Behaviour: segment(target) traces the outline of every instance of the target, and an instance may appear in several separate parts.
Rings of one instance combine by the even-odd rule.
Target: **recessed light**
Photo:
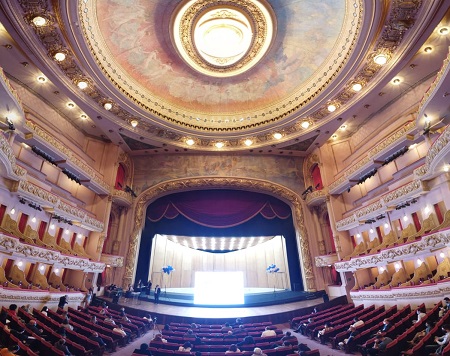
[[[352,87],[353,91],[358,92],[362,89],[362,85],[359,83],[354,83]]]
[[[250,139],[246,139],[244,142],[245,145],[247,146],[251,146],[253,143],[254,142]]]
[[[186,142],[187,145],[191,146],[195,144],[195,141],[192,139],[187,139]]]
[[[336,105],[332,104],[329,104],[327,108],[329,112],[333,112],[337,109]]]
[[[444,170],[445,172],[449,172],[450,168],[449,165],[445,165],[444,168]]]
[[[342,125],[340,128],[341,131],[345,131],[347,126],[346,125]]]
[[[109,111],[110,110],[112,109],[113,105],[111,102],[105,102],[103,106],[104,106],[105,109]]]
[[[301,124],[302,128],[307,129],[309,128],[310,124],[311,123],[307,120],[303,120]]]
[[[40,27],[45,26],[47,21],[46,18],[45,18],[41,16],[37,16],[33,18],[32,21],[35,26]]]
[[[66,54],[62,52],[58,52],[53,55],[55,56],[53,56],[56,61],[61,62],[65,60],[66,56]]]
[[[433,50],[434,49],[430,46],[428,46],[424,48],[424,52],[427,53],[431,53]]]
[[[224,147],[224,143],[222,142],[216,142],[215,145],[215,147],[220,149],[220,148]]]
[[[88,87],[88,83],[85,81],[79,81],[77,84],[78,87],[83,90],[87,88]]]
[[[438,32],[441,35],[447,35],[449,32],[450,31],[448,27],[443,27],[439,29]]]
[[[387,63],[387,56],[384,54],[378,54],[380,55],[376,55],[373,60],[374,60],[375,63],[379,65],[383,65]]]
[[[80,117],[82,120],[87,120],[88,116],[85,114],[81,114]]]
[[[68,102],[67,105],[68,108],[73,109],[75,106],[76,105],[72,102]]]
[[[138,120],[133,120],[130,122],[132,127],[136,127],[138,124],[139,123]]]
[[[333,134],[332,137],[333,140],[336,140],[338,136],[335,134]]]
[[[399,78],[396,78],[392,80],[392,84],[397,85],[399,85],[401,81]]]
[[[282,138],[282,134],[277,132],[278,133],[274,133],[273,136],[274,138],[278,140]]]
[[[38,82],[41,83],[45,83],[47,80],[47,78],[43,76],[38,76],[37,79]]]

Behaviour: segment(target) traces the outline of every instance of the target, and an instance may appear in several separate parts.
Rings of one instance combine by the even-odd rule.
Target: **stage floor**
[[[272,288],[244,288],[244,295],[256,294],[267,293],[271,293],[276,292],[285,291],[284,289]],[[194,288],[168,288],[165,291],[164,288],[162,292],[167,291],[167,293],[181,294],[194,295]]]

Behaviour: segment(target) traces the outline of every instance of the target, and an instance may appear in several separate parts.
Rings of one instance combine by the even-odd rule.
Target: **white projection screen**
[[[229,305],[244,304],[244,279],[243,272],[238,271],[236,272],[195,272],[194,300],[194,304],[211,305]]]

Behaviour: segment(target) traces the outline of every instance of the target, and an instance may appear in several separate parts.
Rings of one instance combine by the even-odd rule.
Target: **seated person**
[[[353,320],[353,324],[350,325],[356,328],[360,327],[358,326],[362,326],[364,325],[364,321],[359,319],[360,318],[356,317]]]
[[[74,329],[72,325],[69,324],[69,320],[68,319],[64,319],[61,326],[66,329],[69,330],[73,331],[72,330]]]
[[[339,343],[338,345],[340,349],[344,350],[346,345],[353,340],[353,338],[359,334],[359,333],[353,325],[349,328],[350,333],[348,337],[349,338],[344,339],[344,341]]]
[[[281,340],[281,341],[285,342],[283,341],[289,341],[295,339],[296,339],[296,337],[292,335],[290,331],[286,331],[284,335]]]
[[[324,335],[327,331],[329,331],[333,330],[333,327],[330,322],[326,322],[323,329],[318,331],[318,335],[319,341],[323,344],[325,342]]]
[[[267,337],[272,337],[276,336],[276,334],[275,330],[272,330],[268,325],[262,333],[261,336],[262,338]]]
[[[184,335],[185,338],[196,338],[196,335],[194,333],[192,329],[188,329]]]
[[[115,321],[109,316],[108,316],[102,321],[105,323],[112,325],[116,325]]]
[[[121,321],[126,323],[130,323],[131,322],[129,318],[127,316],[125,312],[126,311],[121,311]]]
[[[434,326],[434,323],[430,321],[427,320],[425,324],[425,329],[417,332],[413,338],[413,339],[407,342],[413,346],[415,345],[429,333]]]
[[[20,347],[17,345],[11,345],[7,348],[2,348],[0,351],[0,356],[13,356],[17,354],[20,350]]]
[[[386,349],[387,345],[393,341],[392,339],[383,335],[377,335],[374,344],[372,348],[364,348],[364,346],[361,350],[361,354],[364,356],[369,355],[377,355],[382,351]]]
[[[442,327],[442,331],[446,333],[442,336],[435,336],[433,341],[437,344],[431,345],[426,345],[425,348],[425,352],[424,354],[428,355],[432,354],[433,351],[435,353],[432,355],[442,355],[444,349],[450,341],[450,324],[444,324]]]
[[[239,348],[238,348],[236,344],[231,344],[229,348],[225,353],[225,354],[230,353],[237,353],[241,352]]]
[[[413,323],[416,323],[426,316],[426,312],[425,314],[422,310],[419,309],[418,308],[416,312],[417,316],[417,320],[413,320]]]
[[[307,322],[305,322],[298,326],[298,328],[293,332],[299,332],[303,335],[305,335],[307,327],[307,326],[313,322],[314,322],[313,318],[308,318]]]
[[[135,354],[148,355],[152,355],[151,351],[147,349],[149,348],[148,344],[144,343],[142,343],[139,349],[135,349],[133,353]]]
[[[167,340],[163,338],[161,334],[155,334],[152,340],[151,339],[151,343],[154,342],[158,342],[167,343]]]
[[[126,344],[130,342],[130,335],[126,332],[121,324],[119,324],[119,325],[114,328],[113,328],[112,332],[121,336],[122,336],[122,344]]]
[[[221,332],[225,332],[224,333],[232,330],[232,328],[229,323],[225,323],[223,327],[221,328]]]
[[[59,339],[54,345],[55,348],[63,352],[65,356],[69,356],[72,355],[67,347],[66,342],[67,341],[63,338]]]
[[[192,348],[192,346],[190,342],[188,342],[190,341],[186,342],[178,348],[178,351],[185,352],[190,352]]]
[[[90,334],[89,339],[93,341],[98,343],[100,347],[105,347],[106,345],[106,344],[103,339],[99,336],[97,332],[93,331],[91,335]]]
[[[244,338],[241,342],[237,343],[237,345],[238,347],[246,345],[254,345],[255,343],[254,338],[251,336],[249,335],[245,337]]]
[[[254,348],[252,356],[268,356],[262,352],[261,348]]]
[[[43,329],[38,328],[36,320],[31,319],[28,323],[27,326],[28,329],[39,336],[44,337],[43,333]]]
[[[385,333],[386,332],[392,327],[392,324],[388,318],[385,318],[383,321],[383,326],[374,336]]]

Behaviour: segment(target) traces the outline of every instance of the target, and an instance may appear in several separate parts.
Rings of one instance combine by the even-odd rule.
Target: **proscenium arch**
[[[268,194],[282,200],[291,206],[293,221],[296,232],[303,282],[306,291],[316,291],[316,287],[313,272],[312,261],[309,246],[308,234],[304,224],[303,211],[301,204],[301,197],[293,191],[281,185],[263,180],[248,178],[211,177],[209,178],[194,178],[178,179],[160,183],[147,189],[138,196],[135,206],[134,213],[134,228],[130,236],[128,253],[126,258],[125,271],[123,281],[123,287],[132,284],[136,269],[138,250],[140,243],[141,234],[144,227],[145,215],[148,205],[157,199],[161,197],[169,194],[192,190],[215,189],[226,189],[245,190]]]

